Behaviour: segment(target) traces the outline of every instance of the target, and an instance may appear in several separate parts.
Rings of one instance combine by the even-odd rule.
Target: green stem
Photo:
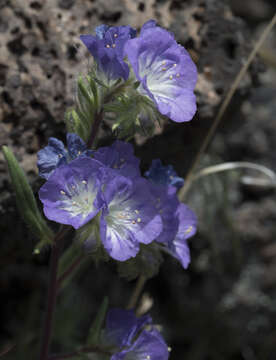
[[[127,87],[127,83],[123,83],[118,85],[117,85],[109,92],[105,95],[101,106],[99,106],[99,110],[95,117],[91,132],[91,134],[88,140],[87,145],[88,148],[92,148],[94,142],[99,129],[100,124],[103,119],[104,112],[103,107],[106,104],[119,92],[123,89]]]

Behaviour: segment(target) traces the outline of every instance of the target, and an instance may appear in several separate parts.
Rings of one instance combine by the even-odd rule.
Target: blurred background
[[[80,34],[91,33],[98,24],[127,25],[138,28],[151,17],[173,32],[178,42],[185,46],[198,66],[199,76],[197,87],[198,113],[189,124],[167,123],[162,129],[157,128],[154,138],[134,138],[136,155],[142,158],[142,171],[146,170],[153,158],[160,158],[166,164],[173,164],[180,176],[184,177],[232,82],[264,28],[276,11],[275,0],[71,0],[0,0],[0,145],[8,145],[15,153],[36,192],[43,183],[37,178],[36,152],[46,144],[49,136],[65,139],[64,112],[73,105],[76,79],[81,72],[86,73],[91,60],[79,38]],[[275,188],[241,183],[241,172],[234,171],[207,176],[192,185],[186,200],[199,216],[198,234],[190,240],[192,263],[186,272],[178,263],[169,257],[165,259],[158,276],[148,281],[145,287],[145,304],[152,304],[150,312],[156,323],[163,325],[163,334],[172,349],[170,360],[274,360],[276,351],[276,205]],[[0,298],[2,302],[0,309],[0,354],[7,352],[2,359],[36,359],[46,295],[49,253],[47,249],[37,256],[32,255],[36,242],[18,215],[12,190],[1,152],[0,157]],[[276,170],[276,121],[276,29],[274,29],[240,84],[211,145],[201,163],[201,167],[229,161],[252,161]],[[53,351],[71,351],[81,344],[104,296],[108,295],[111,306],[125,306],[135,284],[118,277],[116,266],[112,261],[95,266],[92,262],[59,297],[56,315]],[[105,126],[101,132],[101,145],[106,144],[113,140],[110,130]],[[260,175],[251,171],[245,174],[256,177]]]

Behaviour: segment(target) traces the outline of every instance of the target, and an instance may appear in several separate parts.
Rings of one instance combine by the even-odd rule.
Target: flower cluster
[[[145,97],[161,114],[166,116],[176,122],[182,122],[191,120],[195,113],[196,109],[196,103],[195,96],[193,92],[196,84],[197,76],[197,72],[196,67],[187,51],[180,45],[175,40],[172,34],[162,28],[157,26],[155,20],[150,20],[144,24],[138,37],[136,37],[136,31],[129,26],[111,27],[103,25],[96,28],[96,35],[81,35],[81,39],[94,58],[98,67],[98,73],[101,77],[106,78],[108,82],[120,79],[127,80],[130,75],[133,86],[139,94]],[[142,118],[147,112],[144,106],[142,110]]]
[[[196,219],[194,214],[186,205],[178,203],[175,186],[181,179],[176,174],[171,167],[164,167],[158,161],[154,161],[152,167],[146,174],[151,180],[142,177],[139,167],[139,161],[134,155],[132,145],[121,141],[116,141],[109,147],[103,147],[91,153],[84,149],[80,156],[67,163],[57,164],[55,169],[40,190],[39,195],[44,207],[44,212],[47,218],[63,224],[71,225],[77,230],[98,215],[100,238],[104,248],[111,257],[119,261],[124,261],[136,256],[139,251],[140,244],[149,244],[155,241],[164,246],[167,251],[179,260],[185,269],[189,263],[189,251],[186,240],[196,232]],[[39,166],[42,170],[40,175],[45,177],[45,171],[53,156],[48,146],[40,151]],[[58,143],[58,139],[52,139],[51,143]],[[160,165],[156,172],[156,162]],[[68,153],[72,152],[68,144]]]
[[[115,349],[113,354],[111,360],[125,360],[129,359],[136,360],[168,360],[170,348],[166,344],[162,336],[152,324],[151,316],[145,315],[137,319],[133,311],[129,311],[120,309],[112,309],[107,313],[106,326],[103,335],[103,341],[105,345],[109,345]]]
[[[112,131],[117,130],[129,139],[140,129],[145,133],[153,132],[154,122],[165,116],[178,123],[191,120],[196,110],[194,90],[197,78],[196,68],[187,51],[175,41],[174,36],[151,20],[143,25],[139,35],[129,26],[110,27],[106,25],[97,26],[95,35],[81,35],[81,39],[93,56],[95,61],[88,74],[79,78],[76,96],[76,107],[68,112],[65,117],[68,131],[65,144],[56,138],[50,138],[47,146],[38,152],[38,174],[46,181],[38,191],[45,216],[50,220],[73,227],[76,244],[72,243],[59,264],[62,245],[68,229],[64,228],[55,235],[39,211],[32,190],[12,153],[5,146],[3,150],[15,189],[21,214],[36,236],[41,239],[34,253],[47,243],[53,244],[50,277],[47,321],[44,327],[41,358],[49,358],[49,343],[53,309],[50,302],[56,298],[55,284],[58,271],[62,273],[60,285],[64,286],[80,264],[79,247],[92,253],[96,261],[110,257],[116,260],[119,274],[130,279],[139,276],[142,282],[156,274],[163,259],[162,252],[168,253],[179,261],[183,268],[188,268],[190,255],[187,239],[196,233],[197,219],[192,210],[177,199],[177,191],[185,182],[177,174],[171,165],[164,166],[159,159],[153,160],[151,166],[143,175],[140,170],[140,163],[131,144],[117,140],[111,146],[96,148],[101,124],[108,120],[113,120]],[[170,350],[159,332],[153,325],[150,316],[136,317],[133,311],[114,309],[108,312],[105,329],[100,332],[108,304],[105,300],[91,328],[87,341],[89,345],[72,354],[99,352],[101,359],[111,355],[111,360],[168,360]],[[141,290],[141,281],[138,285],[130,302],[135,303]],[[66,354],[56,358],[67,358]]]

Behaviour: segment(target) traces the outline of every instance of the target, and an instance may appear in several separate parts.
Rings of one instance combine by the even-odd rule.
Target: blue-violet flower
[[[106,166],[117,170],[122,175],[129,177],[134,177],[141,176],[139,167],[140,161],[137,157],[134,156],[134,152],[133,147],[131,144],[121,141],[117,140],[111,146],[99,148],[94,154],[94,158],[99,161]]]
[[[123,61],[124,55],[123,51],[125,44],[128,40],[136,35],[136,31],[129,26],[110,27],[106,25],[101,25],[95,28],[96,35],[81,35],[80,38],[94,58],[101,72],[103,72],[108,80],[116,80],[119,78],[127,79],[129,75],[129,66]]]
[[[174,239],[177,233],[178,227],[179,222],[176,215],[176,211],[179,204],[176,194],[175,188],[171,186],[165,186],[163,185],[150,183],[150,190],[152,195],[154,199],[154,206],[157,213],[160,214],[162,221],[162,231],[155,241],[162,243],[166,245]]]
[[[187,51],[180,45],[175,40],[172,34],[160,27],[156,26],[155,21],[151,20],[144,24],[141,30],[140,36],[129,40],[125,45],[124,50],[129,62],[133,69],[137,79],[140,83],[137,90],[143,95],[147,96],[154,102],[160,113],[166,116],[176,122],[182,122],[191,120],[196,111],[196,103],[195,96],[193,92],[197,79],[197,72],[196,67]]]
[[[101,181],[99,176],[102,163],[90,158],[80,157],[68,164],[59,166],[50,177],[46,183],[42,186],[39,192],[39,196],[44,206],[44,213],[48,219],[64,224],[72,225],[76,230],[93,218],[102,209],[104,202],[101,191]]]
[[[151,317],[147,315],[140,318],[136,318],[132,310],[111,309],[107,315],[106,326],[104,333],[104,340],[114,346],[116,352],[112,355],[111,360],[167,360],[169,356],[169,352],[168,347],[160,333],[153,327]],[[145,326],[147,326],[148,330],[144,330]]]
[[[187,243],[187,239],[193,236],[196,232],[197,218],[195,214],[186,204],[180,203],[177,209],[176,214],[179,222],[177,234],[173,240],[169,242],[168,247],[170,254],[179,260],[184,269],[186,269],[190,262],[190,251]]]
[[[94,151],[88,150],[83,140],[77,135],[73,133],[67,133],[67,151],[63,143],[63,142],[53,137],[49,138],[48,145],[37,153],[38,161],[37,163],[39,171],[39,175],[43,178],[48,179],[55,169],[61,165],[67,164],[74,159],[80,156],[85,157],[90,157]]]
[[[176,194],[176,187],[172,186],[174,183],[174,179],[179,179],[183,181],[173,169],[171,165],[167,167],[163,167],[160,160],[153,160],[151,168],[145,174],[151,181],[151,193],[154,198],[154,203],[156,210],[160,215],[162,219],[163,228],[161,233],[155,240],[164,246],[163,250],[164,250],[177,259],[186,270],[190,262],[190,251],[186,240],[196,234],[197,218],[194,212],[186,205],[178,201]],[[176,185],[179,181],[175,181]]]
[[[150,180],[155,183],[157,184],[166,185],[171,185],[177,188],[181,188],[184,183],[184,179],[178,176],[172,165],[164,166],[161,161],[160,159],[154,159],[152,162],[151,166],[148,171],[146,171],[144,175]]]
[[[148,181],[142,178],[129,178],[122,176],[112,169],[104,169],[105,176],[104,183],[104,196],[107,206],[102,212],[100,223],[100,233],[102,242],[109,255],[118,261],[124,261],[136,255],[139,250],[139,243],[148,244],[158,237],[162,230],[162,221],[154,206],[154,200],[150,192]]]

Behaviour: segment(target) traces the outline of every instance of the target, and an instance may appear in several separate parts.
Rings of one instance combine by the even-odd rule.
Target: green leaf
[[[87,339],[86,344],[91,346],[94,345],[99,345],[100,340],[101,330],[102,329],[108,307],[108,298],[106,297],[105,296],[94,321],[89,331],[89,333]]]
[[[51,243],[53,238],[53,234],[51,230],[46,223],[39,210],[33,193],[28,181],[24,172],[19,165],[11,150],[4,145],[2,149],[7,163],[10,176],[14,189],[16,196],[16,201],[18,209],[25,222],[29,226],[31,231],[39,238],[45,243]]]

